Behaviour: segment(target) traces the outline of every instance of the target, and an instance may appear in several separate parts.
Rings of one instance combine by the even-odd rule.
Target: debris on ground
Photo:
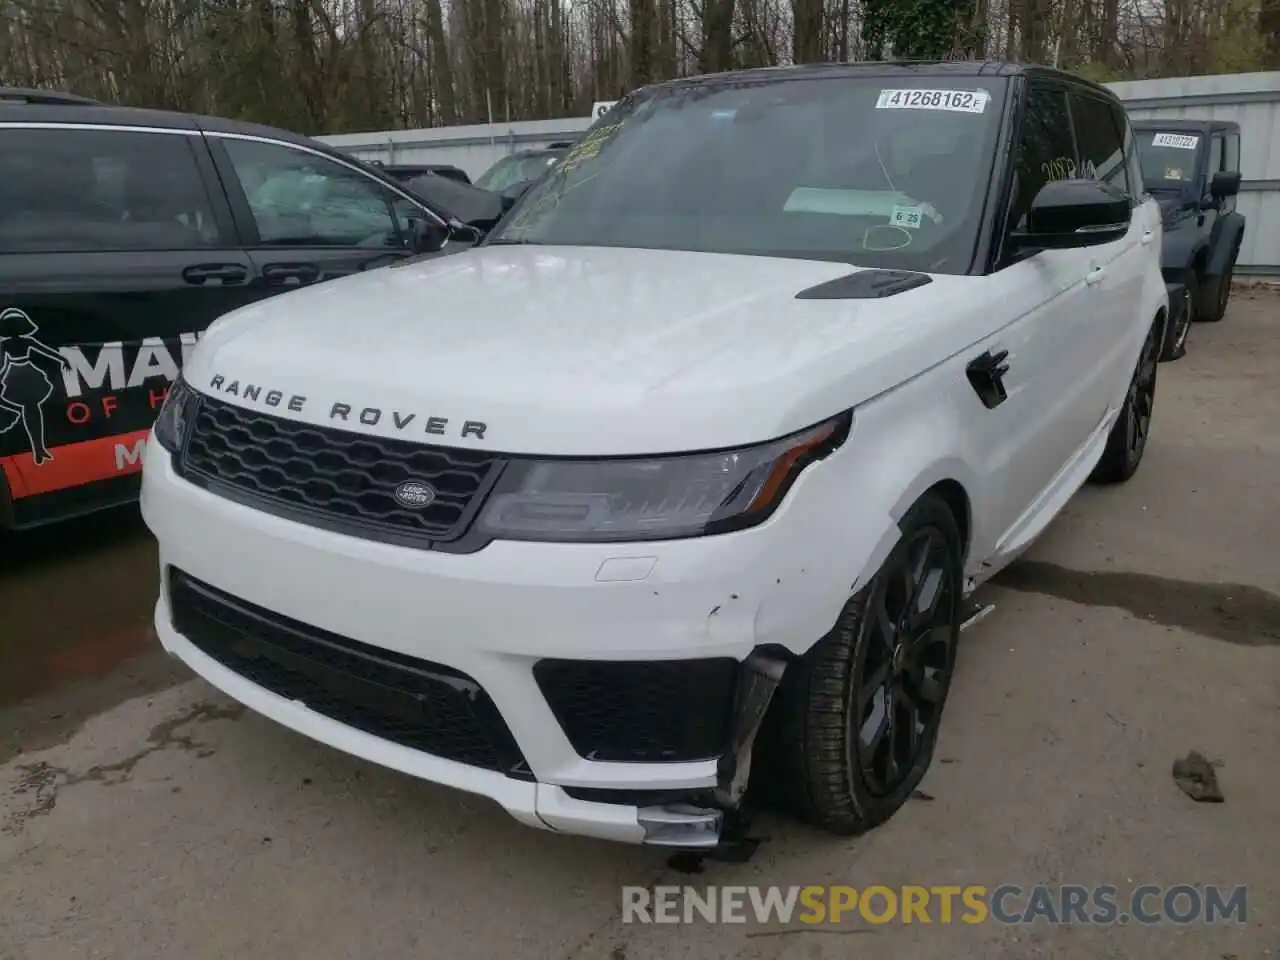
[[[1219,786],[1213,764],[1198,751],[1190,751],[1186,757],[1174,762],[1172,772],[1175,782],[1182,791],[1198,803],[1223,803],[1225,798]]]

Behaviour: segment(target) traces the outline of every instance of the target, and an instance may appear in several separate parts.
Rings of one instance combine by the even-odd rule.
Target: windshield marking
[[[1197,147],[1200,137],[1196,135],[1189,135],[1166,133],[1158,133],[1153,136],[1152,145],[1156,147],[1168,147],[1193,150]]]
[[[664,87],[635,94],[589,131],[520,200],[487,242],[532,242],[547,246],[627,247],[850,262],[860,265],[915,269],[950,263],[962,271],[980,224],[983,191],[991,174],[1004,80],[992,79],[961,89],[904,88],[899,99],[880,82],[805,80],[782,82],[773,80]]]
[[[986,90],[885,89],[880,91],[876,104],[876,109],[918,109],[980,114],[985,112],[990,95]]]

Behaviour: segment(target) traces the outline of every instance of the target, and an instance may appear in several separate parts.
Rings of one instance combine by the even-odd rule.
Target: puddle
[[[150,620],[158,586],[155,544],[135,510],[122,510],[16,535],[5,535],[0,543],[0,709],[55,691],[74,681],[104,677],[125,662],[154,648]]]
[[[994,584],[1017,591],[1043,594],[1085,605],[1121,608],[1138,617],[1239,645],[1252,646],[1280,646],[1280,597],[1256,587],[1242,584],[1191,582],[1138,573],[1111,571],[1085,572],[1037,561],[1023,560],[1012,565],[993,580]]]

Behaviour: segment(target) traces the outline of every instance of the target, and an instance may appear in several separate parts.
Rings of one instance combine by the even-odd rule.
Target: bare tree
[[[615,99],[630,89],[672,77],[744,67],[863,58],[999,57],[1056,64],[1102,79],[1280,68],[1280,0],[335,0],[0,0],[0,82],[64,89],[112,102],[222,114],[318,133],[572,115],[585,116],[593,100]]]

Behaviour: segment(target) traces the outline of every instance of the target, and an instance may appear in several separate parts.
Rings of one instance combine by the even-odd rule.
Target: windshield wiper
[[[504,245],[542,245],[540,241],[526,239],[506,238],[496,238],[487,241],[485,246]]]

